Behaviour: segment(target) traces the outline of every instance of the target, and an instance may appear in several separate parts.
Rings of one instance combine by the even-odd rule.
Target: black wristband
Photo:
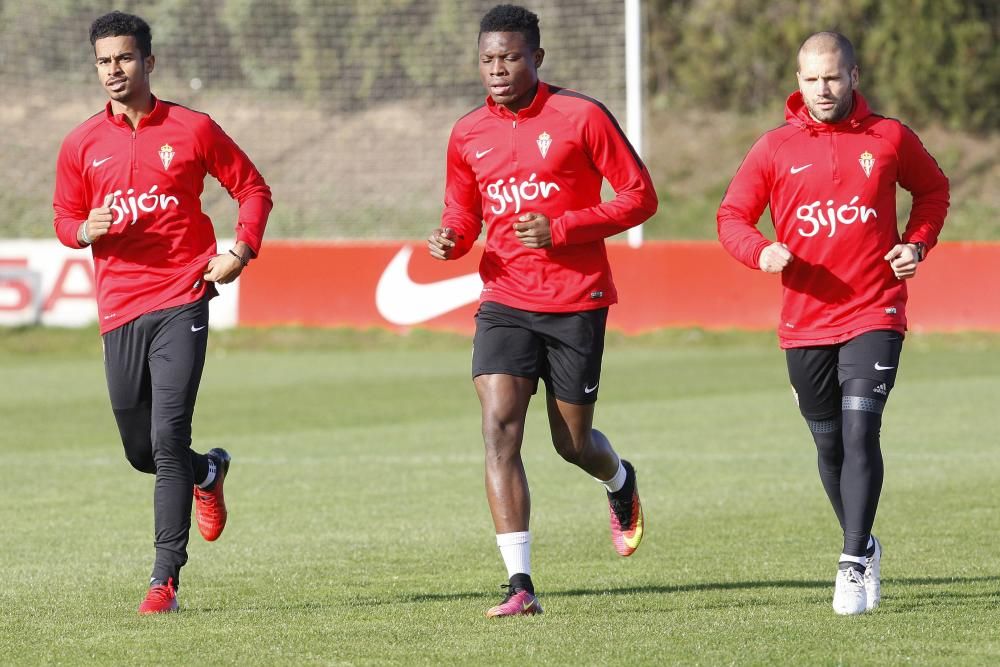
[[[244,268],[248,266],[250,260],[246,260],[233,250],[233,249],[229,249],[228,252],[237,259]]]

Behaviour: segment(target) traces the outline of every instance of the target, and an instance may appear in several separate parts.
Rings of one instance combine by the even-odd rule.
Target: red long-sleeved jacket
[[[855,91],[853,111],[844,121],[832,125],[813,120],[798,91],[786,101],[786,124],[763,135],[752,147],[729,186],[717,214],[719,240],[734,257],[755,269],[763,249],[772,243],[755,227],[766,206],[770,206],[777,241],[786,243],[794,258],[782,273],[783,296],[779,337],[782,348],[835,344],[874,329],[906,331],[906,282],[896,278],[884,255],[901,240],[896,215],[896,183],[913,194],[913,206],[901,241],[925,243],[928,250],[935,245],[949,206],[948,180],[914,133],[899,121],[872,114],[864,98]]]
[[[486,222],[487,230],[486,247],[479,267],[484,286],[481,299],[535,312],[570,312],[602,308],[618,301],[603,239],[646,221],[656,210],[657,198],[648,172],[609,111],[598,102],[579,93],[540,82],[532,104],[514,114],[488,97],[487,102],[458,121],[452,130],[447,153],[447,177],[442,226],[456,232],[455,258],[467,253]],[[531,212],[544,214],[551,220],[552,248],[528,249],[517,238],[512,227],[521,215]],[[611,201],[601,202],[601,185],[605,177],[617,194]]]
[[[54,201],[56,235],[68,247],[81,248],[76,233],[93,208],[112,207],[112,229],[92,245],[101,333],[112,330],[148,312],[190,303],[202,297],[208,288],[201,277],[217,248],[212,222],[202,211],[200,199],[206,174],[212,174],[240,204],[235,236],[258,253],[272,203],[270,190],[252,162],[208,115],[163,100],[155,100],[154,108],[133,131],[122,115],[113,116],[110,101],[105,109],[78,126],[65,138],[58,157]]]

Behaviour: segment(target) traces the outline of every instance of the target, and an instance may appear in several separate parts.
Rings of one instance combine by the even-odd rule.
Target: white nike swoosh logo
[[[600,385],[596,384],[592,387],[585,386],[583,391],[587,394],[594,392],[598,387]]]
[[[876,362],[874,365],[875,370],[881,371],[894,369],[896,367],[890,366],[881,366],[879,362]]]
[[[197,332],[202,330],[206,328],[207,324],[200,327],[196,327],[193,325],[191,325],[191,331],[193,332]]]
[[[477,151],[475,154],[476,159],[480,159],[481,158],[493,150],[496,147],[492,147],[488,149],[483,151]]]
[[[103,164],[109,160],[114,156],[110,156],[100,160],[94,159],[92,162],[92,168],[96,168]]]
[[[484,286],[478,272],[425,284],[416,283],[409,277],[408,266],[413,250],[411,246],[404,246],[387,265],[376,287],[375,300],[379,314],[390,323],[398,325],[412,325],[427,321],[478,300]]]
[[[812,166],[812,163],[799,167],[792,166],[790,169],[790,173],[794,175]]]

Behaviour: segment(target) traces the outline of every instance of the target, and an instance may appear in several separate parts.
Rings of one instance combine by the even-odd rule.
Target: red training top
[[[899,121],[872,114],[864,98],[855,91],[853,111],[847,119],[833,125],[813,120],[799,91],[787,98],[786,124],[765,134],[754,144],[729,186],[717,214],[718,236],[726,250],[749,267],[757,269],[760,252],[771,243],[755,226],[768,205],[778,241],[786,244],[794,258],[781,274],[783,296],[779,340],[782,348],[835,344],[875,329],[906,331],[906,282],[896,278],[885,256],[901,240],[896,215],[896,183],[912,193],[913,205],[902,241],[925,243],[928,250],[935,245],[949,206],[949,184],[945,175],[914,133]]]
[[[569,312],[597,309],[618,302],[603,239],[642,223],[657,210],[657,197],[647,170],[608,110],[602,104],[579,93],[540,82],[532,103],[515,114],[491,99],[462,118],[454,126],[448,143],[446,187],[442,226],[456,232],[455,258],[469,251],[486,221],[487,239],[479,270],[484,283],[480,301],[493,301],[524,310],[540,312]],[[545,214],[551,221],[552,247],[529,250],[516,238],[513,226],[520,216],[530,212]],[[606,177],[617,196],[608,202],[601,202],[601,186]]]
[[[103,113],[98,113],[73,130],[64,140],[58,157],[54,203],[56,233],[62,243],[73,248],[82,247],[77,238],[78,229],[93,208],[111,207],[113,217],[110,231],[93,244],[100,329],[103,334],[149,312],[194,302],[204,295],[207,287],[201,279],[210,258],[218,253],[212,222],[202,211],[200,199],[206,174],[212,174],[240,204],[235,236],[258,253],[272,203],[270,189],[251,161],[208,115],[154,97],[154,108],[133,131],[123,115],[113,116],[110,101]]]

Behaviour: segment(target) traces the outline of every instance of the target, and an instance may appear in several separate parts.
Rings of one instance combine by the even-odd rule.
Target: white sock
[[[625,483],[627,473],[619,457],[618,469],[613,477],[607,480],[602,480],[595,478],[599,483],[603,484],[609,493],[613,493],[621,490]]]
[[[852,562],[859,563],[863,567],[867,567],[867,560],[868,560],[866,556],[857,556],[849,555],[842,553],[839,558],[839,562]]]
[[[874,539],[870,534],[869,540],[866,547],[866,551],[870,551],[870,550],[874,549]]]
[[[531,536],[530,530],[496,535],[497,544],[508,573],[508,578],[519,572],[531,576],[530,553]]]
[[[215,460],[208,456],[208,472],[205,480],[198,484],[198,488],[204,489],[213,483],[216,477],[217,472]]]

